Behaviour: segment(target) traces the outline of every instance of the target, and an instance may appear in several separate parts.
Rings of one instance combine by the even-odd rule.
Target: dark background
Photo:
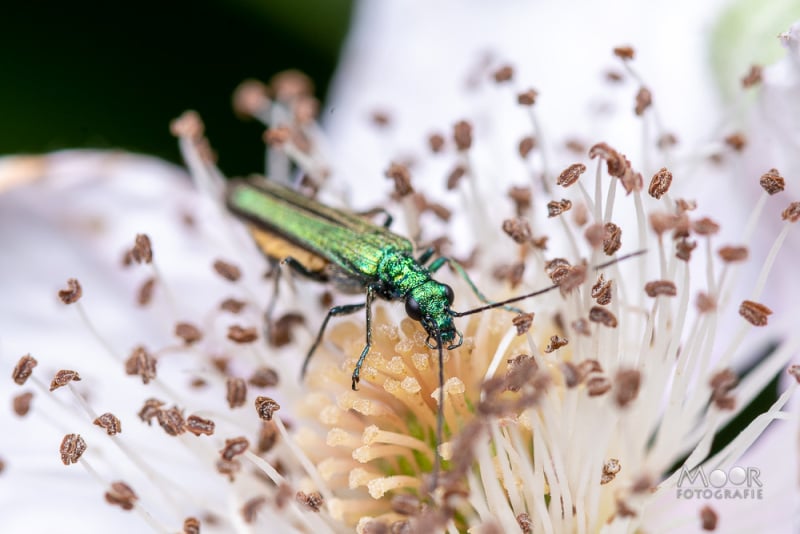
[[[75,2],[35,1],[7,3],[0,14],[0,154],[43,152],[67,148],[119,148],[180,162],[175,140],[169,135],[168,122],[186,109],[199,110],[225,173],[246,174],[263,169],[262,125],[235,118],[230,103],[235,85],[248,77],[267,81],[274,73],[289,68],[301,69],[314,79],[319,97],[324,97],[349,23],[352,0],[302,0],[282,1],[254,0],[141,0],[127,5],[97,0]]]

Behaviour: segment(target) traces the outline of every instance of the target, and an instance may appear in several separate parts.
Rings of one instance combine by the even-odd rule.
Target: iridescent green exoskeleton
[[[414,259],[412,242],[388,230],[390,217],[383,226],[373,224],[361,216],[323,205],[287,188],[266,180],[253,179],[245,182],[233,182],[228,190],[227,203],[230,210],[252,224],[251,229],[260,247],[268,256],[280,260],[304,276],[321,281],[330,281],[346,291],[366,291],[365,303],[333,307],[328,313],[303,365],[304,372],[322,337],[330,317],[351,313],[366,308],[367,324],[366,344],[352,375],[354,390],[359,379],[360,370],[371,346],[371,304],[376,296],[388,300],[404,300],[407,314],[422,324],[428,334],[428,345],[433,349],[445,342],[450,350],[461,345],[462,337],[455,327],[451,307],[454,296],[451,287],[431,279],[431,275],[450,260],[442,257],[425,266],[433,255],[433,250],[427,250]],[[295,258],[296,247],[303,253],[311,253],[311,257]]]

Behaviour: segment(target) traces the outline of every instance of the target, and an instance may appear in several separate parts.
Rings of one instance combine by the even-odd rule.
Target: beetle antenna
[[[462,312],[450,311],[450,314],[454,317],[461,317],[500,307],[546,293],[559,287],[558,285],[553,285],[530,293],[515,297],[502,301],[493,303]],[[647,249],[643,249],[638,251],[626,254],[618,257],[605,263],[594,266],[594,270],[599,270],[624,260],[644,254]]]

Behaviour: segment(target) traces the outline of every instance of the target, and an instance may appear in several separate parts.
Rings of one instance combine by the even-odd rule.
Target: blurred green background
[[[268,80],[275,73],[288,67],[303,70],[315,81],[318,96],[324,98],[349,22],[353,0],[305,0],[281,1],[251,0],[141,1],[127,5],[91,0],[78,2],[36,1],[7,3],[2,10],[0,40],[0,154],[35,153],[75,147],[120,148],[180,162],[176,144],[168,130],[169,121],[188,108],[200,111],[223,170],[229,174],[247,174],[263,168],[262,126],[235,118],[230,105],[232,91],[245,78]]]

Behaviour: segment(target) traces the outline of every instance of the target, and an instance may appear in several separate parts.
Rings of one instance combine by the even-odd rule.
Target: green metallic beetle
[[[369,222],[362,216],[326,206],[288,188],[261,178],[248,180],[231,182],[227,194],[227,205],[232,212],[250,223],[250,229],[260,249],[270,258],[281,261],[299,273],[314,280],[330,282],[347,291],[366,291],[365,303],[337,306],[329,310],[303,364],[304,374],[331,317],[349,314],[366,308],[366,344],[352,373],[352,388],[356,389],[362,366],[372,344],[372,304],[376,296],[389,300],[403,300],[409,317],[420,322],[428,335],[427,344],[431,349],[441,349],[446,342],[448,350],[460,347],[463,337],[454,325],[453,318],[508,304],[553,289],[550,288],[460,313],[450,309],[454,299],[453,288],[430,277],[447,262],[467,281],[481,301],[489,302],[478,290],[458,263],[442,256],[426,266],[433,256],[434,250],[428,249],[415,259],[410,241],[390,231],[391,217],[381,226]]]

